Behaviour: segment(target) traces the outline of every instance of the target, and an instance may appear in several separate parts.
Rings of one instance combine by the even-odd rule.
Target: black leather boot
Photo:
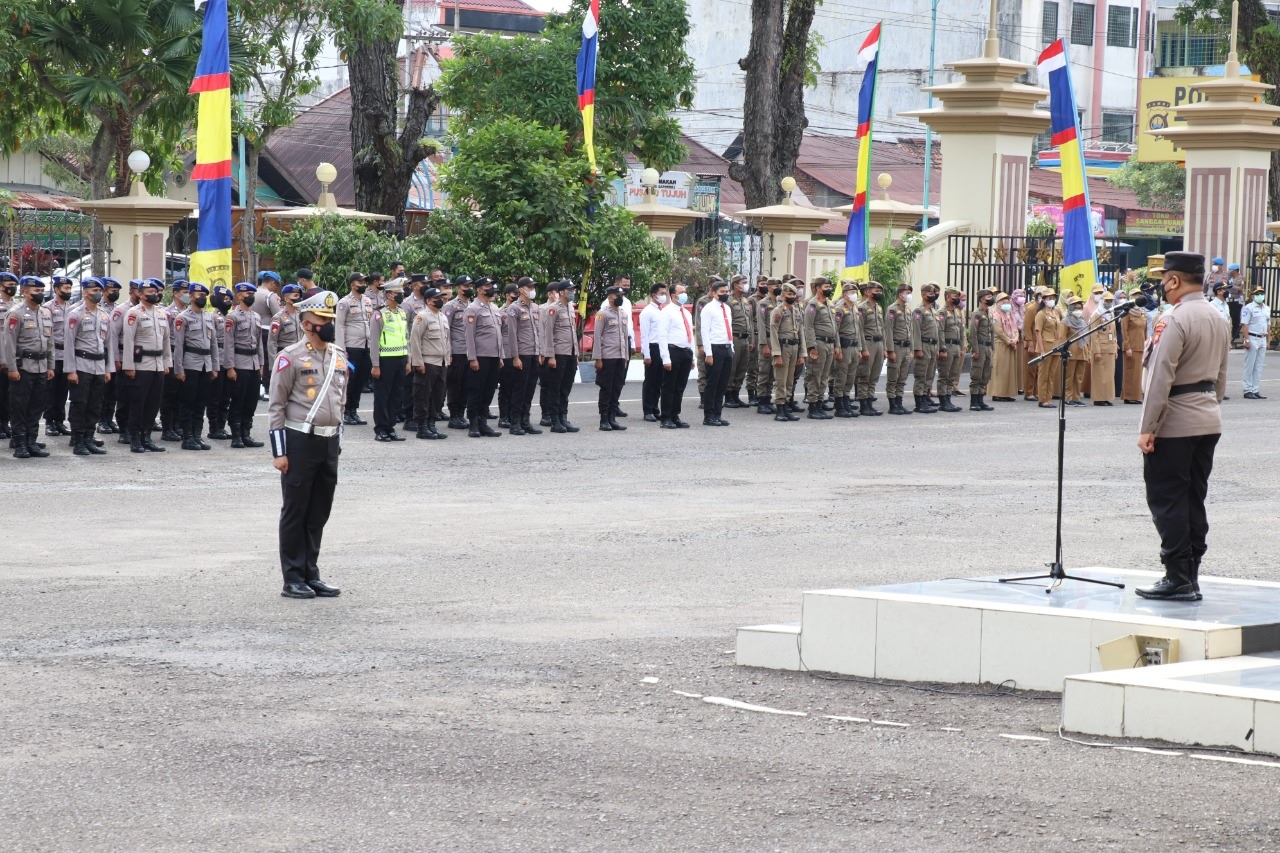
[[[185,441],[185,436],[174,427],[174,426],[170,425],[163,428],[162,431],[161,437],[163,441]]]
[[[547,427],[553,427],[556,425],[555,420],[552,416],[544,413],[539,423],[540,426]]]
[[[468,421],[468,433],[469,437],[476,438],[482,437],[479,428],[479,419],[473,418]]]
[[[1166,575],[1150,587],[1136,589],[1137,595],[1145,599],[1189,602],[1202,600],[1202,594],[1198,591],[1196,582],[1193,578],[1195,574],[1195,562],[1193,558],[1178,558],[1166,560]]]
[[[74,455],[81,456],[87,456],[91,454],[85,445],[84,434],[79,431],[72,431],[71,441]]]
[[[500,437],[501,433],[495,431],[487,425],[487,418],[479,418],[479,427],[478,427],[480,435],[486,437]]]
[[[603,415],[600,420],[599,431],[612,431],[613,428],[608,417]]]
[[[141,442],[146,451],[152,452],[166,452],[166,448],[155,444],[151,437],[151,431],[143,431]]]
[[[31,454],[28,449],[26,436],[24,432],[19,432],[12,435],[13,455],[14,458],[24,459],[31,458]]]
[[[951,401],[951,394],[940,395],[940,410],[946,412],[959,412],[962,410],[959,407],[954,405]]]
[[[568,433],[568,429],[564,425],[558,414],[554,416],[550,417],[550,428],[552,433],[561,434]]]
[[[102,447],[102,442],[95,440],[91,431],[84,434],[86,435],[85,447],[91,455],[105,455],[108,453]]]
[[[425,421],[420,422],[416,431],[416,438],[422,440],[429,440],[433,438],[428,422],[424,420]]]
[[[615,431],[623,431],[628,428],[618,423],[617,419],[618,415],[618,411],[615,406],[614,412],[609,416],[609,421],[611,428]]]
[[[765,400],[758,401],[756,412],[759,414],[777,414],[775,407],[769,402]]]
[[[230,447],[237,449],[242,449],[246,446],[243,441],[240,425],[236,422],[230,423],[231,443]]]
[[[183,428],[181,449],[185,451],[199,451],[202,449],[200,444],[197,439],[195,434],[190,427]]]
[[[142,436],[143,434],[141,430],[130,432],[131,453],[146,453],[147,450],[143,443]]]
[[[918,413],[926,413],[931,414],[937,412],[937,409],[933,408],[928,402],[928,396],[915,395],[915,406],[914,411]]]
[[[436,440],[447,439],[447,434],[443,434],[438,431],[436,427],[436,422],[433,418],[432,420],[428,420],[426,425],[431,439]]]
[[[521,421],[518,417],[509,417],[507,420],[507,427],[511,435],[522,436],[526,434],[523,428]],[[501,420],[499,424],[501,427]]]
[[[567,415],[562,414],[558,416],[558,420],[561,426],[564,427],[565,431],[569,433],[575,433],[580,431],[580,429],[567,420]]]
[[[255,440],[251,437],[249,425],[243,425],[241,431],[241,439],[245,448],[260,448],[264,446],[262,442]]]
[[[529,415],[524,415],[521,420],[521,426],[525,433],[531,435],[537,435],[542,434],[542,430],[534,426]]]
[[[471,427],[467,419],[466,419],[461,416],[454,416],[449,418],[446,428],[462,430],[469,430]]]
[[[118,443],[127,445],[132,443],[131,436],[131,432],[127,427],[121,426],[118,431],[118,437],[117,441]]]
[[[98,432],[102,434],[114,434],[116,431],[115,425],[109,420],[104,419],[99,422],[97,429]],[[0,436],[1,437],[8,437],[6,436]]]
[[[213,440],[227,440],[232,437],[226,430],[226,425],[224,421],[211,421],[209,431],[207,437]]]

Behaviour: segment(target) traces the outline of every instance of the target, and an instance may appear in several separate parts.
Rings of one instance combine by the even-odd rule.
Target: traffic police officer
[[[334,342],[337,298],[332,292],[313,290],[298,303],[304,338],[280,352],[275,359],[268,405],[268,419],[274,467],[281,472],[283,502],[279,524],[279,548],[284,597],[304,599],[339,596],[340,590],[321,580],[318,560],[324,527],[330,515],[337,480],[345,397],[349,379],[347,359]]]
[[[78,456],[101,455],[106,453],[94,439],[94,431],[101,415],[103,392],[115,368],[112,350],[107,344],[109,321],[100,308],[103,298],[102,281],[89,276],[81,281],[82,301],[66,312],[64,364],[70,389],[70,404],[69,411],[73,452]]]
[[[397,278],[386,283],[383,288],[386,304],[374,313],[370,326],[372,375],[374,380],[374,438],[381,442],[404,441],[405,437],[396,432],[395,428],[400,414],[402,395],[401,389],[408,375],[408,337],[407,318],[399,306],[403,296],[403,278]]]
[[[1163,266],[1148,271],[1161,276],[1165,299],[1174,306],[1156,321],[1144,361],[1143,391],[1144,397],[1138,446],[1144,455],[1143,466],[1147,502],[1161,540],[1161,559],[1166,575],[1151,587],[1136,590],[1142,598],[1198,602],[1202,597],[1198,583],[1200,565],[1207,548],[1208,519],[1204,503],[1215,450],[1222,430],[1220,403],[1225,392],[1231,328],[1202,297],[1204,257],[1191,252],[1166,252]]]
[[[164,378],[172,366],[172,349],[169,337],[168,321],[159,306],[162,298],[163,281],[151,278],[143,281],[140,288],[141,302],[128,311],[125,319],[122,367],[131,382],[130,429],[131,452],[164,452],[165,448],[155,445],[151,438],[155,420],[159,410]]]
[[[34,276],[24,276],[19,280],[23,301],[8,311],[5,321],[0,360],[8,370],[9,407],[12,426],[12,440],[15,458],[48,457],[45,445],[37,441],[40,417],[43,412],[47,385],[54,375],[52,318],[50,310],[43,305],[45,288],[44,281]]]
[[[221,359],[221,315],[207,310],[209,289],[202,283],[189,283],[190,305],[174,320],[174,364],[172,377],[180,387],[180,416],[183,450],[209,450],[210,446],[201,437],[205,410],[209,405],[210,385],[219,372]]]

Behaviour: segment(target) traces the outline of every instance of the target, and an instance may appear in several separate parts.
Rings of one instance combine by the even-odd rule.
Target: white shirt
[[[661,306],[652,300],[641,312],[639,321],[640,333],[640,349],[645,358],[650,358],[650,346],[659,342],[658,328],[660,321]]]
[[[1230,322],[1230,314],[1228,306],[1226,302],[1215,297],[1210,300],[1210,305],[1216,309],[1224,318]]]
[[[671,301],[660,309],[657,327],[657,340],[663,365],[671,365],[670,347],[675,346],[689,351],[692,347],[690,314],[678,303]]]
[[[625,322],[625,327],[628,341],[632,350],[635,350],[634,329],[632,315],[633,306],[629,299],[624,295],[621,302],[620,311]]]
[[[715,345],[728,345],[732,350],[733,344],[731,333],[731,312],[727,303],[721,302],[717,299],[713,299],[704,306],[700,316],[700,329],[701,339],[704,349],[708,350]]]

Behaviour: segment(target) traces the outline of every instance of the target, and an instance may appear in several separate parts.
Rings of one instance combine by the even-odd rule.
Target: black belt
[[[51,353],[48,351],[22,351],[18,353],[18,358],[23,359],[32,359],[39,360],[51,357]]]
[[[161,357],[165,353],[161,350],[146,350],[136,347],[134,351],[134,357]]]
[[[798,346],[800,340],[796,339],[779,339],[779,343],[784,346]]]
[[[845,348],[851,347],[855,345],[855,340],[851,338],[840,338],[840,347]]]
[[[733,337],[740,339],[748,339],[751,335],[747,334],[734,333]]]
[[[939,344],[937,339],[922,338],[922,343],[926,344],[935,345]]]
[[[881,336],[869,336],[868,339],[872,342],[883,342],[884,338]]]
[[[894,340],[893,342],[895,346],[900,347],[910,347],[912,342],[905,340]]]
[[[815,336],[817,341],[832,344],[836,344],[836,339],[834,338],[819,336]]]
[[[105,361],[105,353],[95,353],[76,349],[74,353],[76,357],[93,361]]]
[[[1264,334],[1252,333],[1248,333],[1250,337],[1263,338],[1267,336]]]
[[[949,345],[961,345],[964,341],[957,339],[945,339],[945,343]]]
[[[211,355],[211,349],[204,349],[184,344],[184,352],[194,353],[203,356],[207,356]]]
[[[989,347],[994,345],[994,339],[990,339],[988,340],[979,340],[978,342],[980,346],[987,346]]]
[[[1195,393],[1216,391],[1216,382],[1211,380],[1207,380],[1199,382],[1172,386],[1167,395],[1171,397]]]
[[[233,352],[237,355],[248,356],[257,356],[260,351],[256,348],[252,349],[235,347]]]

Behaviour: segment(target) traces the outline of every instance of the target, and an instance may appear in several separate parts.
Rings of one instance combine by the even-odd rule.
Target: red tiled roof
[[[54,193],[13,192],[13,201],[0,201],[0,205],[19,210],[80,211],[76,204],[80,199],[70,196]]]
[[[544,16],[544,13],[530,6],[521,0],[460,0],[459,6],[462,10],[521,15]],[[437,5],[437,0],[409,0],[408,6],[421,7]],[[446,8],[451,10],[453,6],[453,0],[446,0],[447,5],[441,4],[442,11]]]

